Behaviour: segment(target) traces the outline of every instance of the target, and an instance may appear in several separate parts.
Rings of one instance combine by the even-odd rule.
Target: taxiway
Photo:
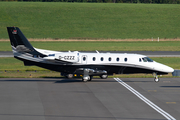
[[[118,82],[113,78],[103,79],[95,78],[90,82],[81,82],[81,79],[50,78],[49,78],[0,78],[0,119],[5,120],[17,119],[20,120],[69,120],[135,120],[161,120],[168,119],[148,105],[148,104],[138,97],[124,86]],[[180,78],[161,78],[161,82],[157,83],[154,82],[153,78],[122,78],[121,80],[129,86],[131,87],[142,95],[147,99],[166,112],[173,118],[178,119],[180,118]]]

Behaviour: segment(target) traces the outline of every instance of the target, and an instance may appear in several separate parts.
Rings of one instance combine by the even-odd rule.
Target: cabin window
[[[83,61],[86,61],[86,57],[83,57]]]
[[[111,61],[111,57],[110,56],[108,60]]]
[[[119,61],[119,58],[117,56],[116,61]]]
[[[97,58],[93,57],[93,61],[97,60],[95,59]]]
[[[140,57],[139,60],[140,63],[142,61]]]
[[[102,56],[100,60],[103,61],[104,59]]]
[[[55,56],[55,54],[50,54],[47,56]]]
[[[124,58],[124,61],[127,62],[127,58]]]

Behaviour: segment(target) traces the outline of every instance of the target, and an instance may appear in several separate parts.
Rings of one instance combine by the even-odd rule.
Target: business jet
[[[7,27],[7,29],[14,57],[22,61],[23,61],[25,66],[30,66],[34,65],[37,66],[54,71],[61,72],[61,75],[67,77],[67,78],[71,78],[78,75],[82,77],[82,81],[91,81],[94,75],[95,76],[100,76],[100,78],[105,79],[110,75],[119,74],[131,74],[138,73],[153,74],[155,78],[154,79],[155,83],[156,82],[160,81],[158,75],[162,75],[166,74],[171,73],[175,70],[174,69],[170,67],[154,61],[146,56],[144,55],[137,54],[107,53],[101,53],[97,51],[93,53],[93,52],[89,53],[85,52],[73,51],[63,52],[34,48],[23,34],[19,28],[17,27]]]

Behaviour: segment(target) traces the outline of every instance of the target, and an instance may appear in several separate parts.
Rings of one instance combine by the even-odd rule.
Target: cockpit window
[[[147,59],[143,58],[142,57],[143,62],[147,62]]]
[[[153,62],[153,60],[147,57],[145,57],[141,59],[145,62]]]

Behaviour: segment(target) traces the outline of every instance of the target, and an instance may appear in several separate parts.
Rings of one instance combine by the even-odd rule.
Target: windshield
[[[153,62],[153,60],[147,57],[145,57],[141,59],[145,62]]]

